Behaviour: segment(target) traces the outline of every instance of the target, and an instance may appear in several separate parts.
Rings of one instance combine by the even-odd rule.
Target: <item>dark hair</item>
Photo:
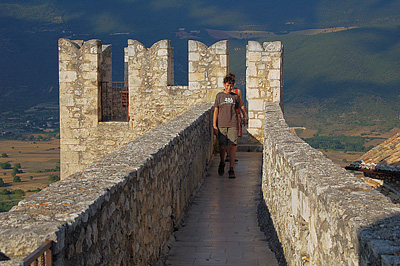
[[[227,84],[235,84],[235,82],[236,82],[234,77],[228,74],[224,79],[223,82],[225,84],[229,83]]]
[[[228,76],[232,76],[236,81],[236,75],[234,73],[230,72],[229,72]]]

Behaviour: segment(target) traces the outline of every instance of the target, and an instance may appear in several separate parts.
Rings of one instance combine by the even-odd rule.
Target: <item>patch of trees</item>
[[[16,175],[19,173],[23,173],[23,171],[18,168],[21,168],[21,164],[20,163],[16,163],[16,165],[15,163],[12,169],[11,175],[13,178],[13,182],[21,182],[21,178],[18,176]]]
[[[363,145],[371,139],[363,137],[355,136],[346,136],[342,135],[340,136],[316,136],[312,138],[305,138],[304,140],[311,146],[316,149],[330,150],[349,151],[365,152],[372,148],[373,146],[366,147]]]
[[[3,169],[11,169],[11,164],[8,162],[4,162],[6,163],[0,163],[0,168]]]
[[[25,196],[25,192],[23,190],[19,189],[13,190],[3,189],[1,190],[0,191],[0,212],[6,212],[10,210],[13,206],[17,205],[20,200]]]
[[[2,138],[11,140],[26,141],[49,141],[52,139],[59,139],[59,133],[57,132],[50,132],[52,133],[41,134],[36,136],[31,134],[31,135],[14,134],[10,134],[2,136]]]
[[[52,174],[48,177],[48,180],[51,182],[55,182],[60,180],[60,177],[58,175]]]
[[[55,172],[60,171],[60,167],[59,166],[55,166],[57,167],[53,169],[48,169],[33,171],[35,173],[42,173],[51,172]]]

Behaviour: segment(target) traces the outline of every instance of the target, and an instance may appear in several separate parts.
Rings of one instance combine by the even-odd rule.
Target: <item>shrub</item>
[[[2,153],[1,157],[4,158],[8,158],[8,155],[6,153]]]
[[[14,167],[12,170],[12,174],[15,173],[15,174],[19,173],[23,173],[23,171],[19,169]]]
[[[59,181],[60,179],[58,175],[55,175],[53,174],[49,176],[48,179],[48,180],[52,182]]]
[[[8,195],[12,193],[8,190],[6,189],[5,189],[4,189],[0,191],[0,195]]]
[[[14,176],[13,181],[14,182],[21,182],[21,180],[19,176]]]
[[[8,162],[4,162],[6,163],[0,163],[0,168],[5,169],[10,169],[11,168],[11,164]]]
[[[24,191],[20,189],[17,189],[13,191],[13,195],[14,194],[18,196],[20,196],[20,197],[25,195],[25,192]]]
[[[0,187],[4,186],[5,183],[4,182],[2,178],[0,178]]]
[[[13,168],[21,168],[21,164],[19,163],[15,163],[17,164],[14,164]]]

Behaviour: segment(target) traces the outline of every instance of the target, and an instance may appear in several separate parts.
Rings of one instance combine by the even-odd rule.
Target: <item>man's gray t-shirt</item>
[[[239,109],[239,99],[238,95],[232,92],[232,93],[219,92],[216,96],[215,102],[214,106],[219,108],[218,118],[217,119],[218,127],[238,127],[237,112],[238,107]]]

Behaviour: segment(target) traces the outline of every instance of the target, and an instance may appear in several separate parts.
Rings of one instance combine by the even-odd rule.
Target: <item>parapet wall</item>
[[[47,239],[55,241],[53,248],[54,256],[54,265],[155,265],[180,219],[190,196],[200,184],[213,152],[212,117],[212,106],[208,103],[203,103],[178,117],[148,132],[80,172],[66,178],[23,200],[9,212],[0,214],[0,252],[14,260],[0,263],[0,265],[15,265],[22,258],[28,255]]]
[[[264,200],[269,209],[270,215],[283,248],[288,265],[400,265],[400,209],[399,205],[392,204],[390,200],[365,184],[328,159],[320,152],[312,148],[299,138],[291,134],[282,114],[281,108],[278,103],[267,103],[265,117],[263,163],[262,188]]]
[[[199,103],[212,101],[214,97],[223,87],[222,82],[223,78],[228,72],[228,41],[221,41],[209,47],[197,41],[189,41],[189,86],[172,86],[174,82],[173,57],[173,49],[169,40],[162,40],[147,48],[135,40],[128,40],[128,46],[125,50],[126,79],[128,83],[129,97],[128,122],[104,122],[101,116],[108,116],[111,111],[104,105],[111,106],[111,100],[116,107],[118,99],[103,99],[108,95],[119,95],[119,92],[104,91],[104,84],[112,81],[111,45],[102,45],[101,40],[75,41],[60,38],[59,43],[60,122],[60,157],[61,179],[81,170],[92,162],[100,159],[153,128],[162,124],[180,115],[189,110]]]

